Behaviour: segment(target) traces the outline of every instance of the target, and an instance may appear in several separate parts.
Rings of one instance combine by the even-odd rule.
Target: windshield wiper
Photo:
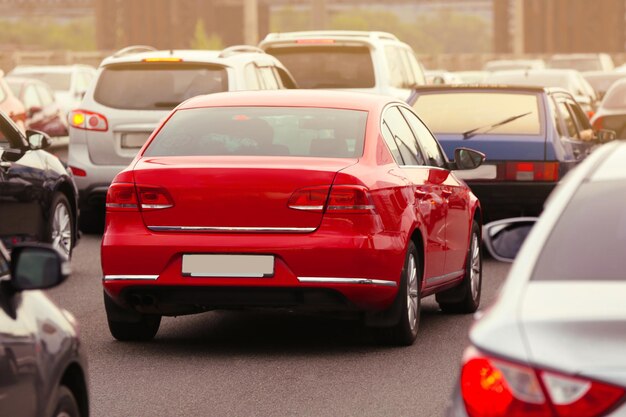
[[[479,133],[486,133],[498,127],[512,122],[520,118],[528,115],[533,112],[526,112],[528,113],[519,114],[505,119],[494,124],[483,126],[466,131],[462,135],[464,140],[470,139]]]

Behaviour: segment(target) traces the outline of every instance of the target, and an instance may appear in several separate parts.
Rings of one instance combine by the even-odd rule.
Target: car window
[[[0,149],[14,148],[18,148],[23,147],[24,143],[19,132],[15,126],[8,117],[0,114]]]
[[[287,71],[282,68],[278,67],[275,67],[275,71],[277,71],[279,77],[284,88],[289,89],[297,89],[298,87],[292,77]]]
[[[77,93],[83,93],[87,90],[88,84],[88,83],[84,76],[82,72],[78,72],[75,77],[74,86],[74,91]]]
[[[474,129],[481,128],[478,133],[488,135],[540,135],[542,128],[539,106],[539,96],[535,93],[509,92],[493,92],[489,91],[479,92],[465,91],[467,92],[449,92],[420,94],[413,106],[416,113],[435,134],[460,134]],[[517,116],[514,120],[495,126],[491,126]]]
[[[403,69],[404,79],[404,83],[403,87],[407,88],[416,84],[416,80],[409,60],[408,51],[403,48],[399,48],[399,53],[401,58]]]
[[[121,64],[105,67],[98,79],[94,95],[95,101],[109,107],[121,109],[150,110],[168,110],[172,109],[185,100],[198,95],[219,92],[228,91],[228,80],[226,70],[223,66],[182,63],[138,63],[136,64]]]
[[[256,64],[252,63],[248,63],[244,68],[244,75],[246,82],[246,88],[249,90],[256,90],[260,89],[259,76]]]
[[[565,102],[561,100],[557,100],[557,109],[562,121],[565,128],[565,135],[570,138],[578,138],[578,131],[569,107]]]
[[[411,70],[413,74],[415,80],[418,85],[422,85],[426,84],[426,82],[423,69],[417,60],[413,52],[407,49],[406,52]]]
[[[391,135],[391,139],[397,148],[401,157],[401,161],[395,160],[400,165],[426,165],[425,160],[415,138],[411,129],[397,107],[393,106],[388,108],[384,113],[383,120],[387,126]]]
[[[268,47],[266,52],[278,58],[292,75],[300,88],[307,89],[332,88],[371,88],[375,87],[374,69],[370,49],[366,46],[349,46],[341,45],[329,46],[302,45],[293,47]]]
[[[259,70],[264,87],[264,89],[271,90],[275,90],[279,88],[279,84],[271,67],[267,66],[259,67]]]
[[[400,109],[403,115],[409,124],[419,143],[426,156],[427,163],[432,166],[444,168],[446,167],[446,160],[437,141],[428,129],[416,115],[407,109],[401,107]]]
[[[287,107],[222,107],[218,108],[203,108],[179,110],[170,118],[146,149],[144,156],[244,155],[289,156],[335,158],[355,158],[362,155],[364,146],[367,112],[354,110],[319,108]]]
[[[47,88],[44,86],[37,84],[36,89],[41,100],[41,102],[44,107],[52,105],[54,102],[54,98],[51,91]]]
[[[550,96],[548,100],[547,100],[551,115],[552,115],[554,125],[556,129],[559,136],[564,136],[564,134],[559,114],[559,112],[557,109],[557,105],[555,101],[554,97]]]
[[[25,87],[22,101],[26,109],[30,109],[34,107],[42,107],[42,104],[36,90],[34,85],[30,84]]]
[[[0,278],[3,278],[9,276],[10,272],[9,259],[9,255],[1,241],[0,242]]]
[[[388,126],[386,121],[383,121],[382,126],[382,134],[385,141],[394,159],[398,165],[403,165],[404,163],[402,156],[399,150],[395,139]]]
[[[584,139],[588,140],[592,139],[593,133],[593,129],[587,116],[581,108],[576,102],[572,100],[568,100],[567,104],[570,108],[579,132],[579,136]]]
[[[555,225],[539,257],[531,279],[541,281],[626,281],[626,258],[623,251],[626,245],[626,183],[622,181],[597,181],[593,182],[583,182]]]
[[[621,81],[621,82],[614,84],[608,91],[602,103],[602,108],[613,109],[618,109],[626,107],[626,81]]]

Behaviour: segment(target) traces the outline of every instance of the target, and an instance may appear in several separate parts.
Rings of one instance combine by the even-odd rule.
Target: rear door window
[[[401,112],[408,122],[424,152],[429,165],[442,168],[446,168],[446,159],[437,141],[428,129],[414,113],[404,108],[400,108]]]
[[[266,52],[278,58],[293,76],[299,87],[305,89],[334,88],[375,88],[375,79],[371,53],[369,47],[365,46],[328,45],[322,46],[303,45],[288,47],[268,47]]]
[[[95,101],[103,105],[113,108],[135,110],[167,110],[172,109],[185,100],[198,95],[228,91],[228,80],[226,70],[223,66],[199,64],[191,64],[141,63],[133,64],[117,65],[106,67],[102,72],[98,80],[94,95]]]
[[[34,107],[43,107],[34,85],[31,84],[26,86],[24,91],[23,98],[23,103],[26,109],[30,109]]]
[[[532,280],[543,281],[598,281],[602,280],[619,281],[626,281],[626,257],[623,252],[626,247],[626,183],[622,181],[593,181],[583,183],[561,215],[545,244],[532,275]]]
[[[398,148],[398,153],[393,157],[400,156],[400,160],[395,161],[400,165],[413,166],[422,165],[426,165],[425,159],[414,135],[405,119],[399,111],[398,107],[394,106],[387,109],[384,114],[383,123],[387,127],[390,137],[385,139],[388,144],[391,144],[390,149],[394,155],[394,148]],[[383,136],[387,130],[383,128]]]
[[[389,71],[390,79],[391,86],[399,88],[403,88],[406,84],[407,74],[406,76],[404,64],[402,58],[400,49],[394,46],[386,46],[385,49],[385,55]]]
[[[269,90],[275,90],[279,88],[279,84],[272,67],[266,66],[259,68],[260,73],[261,77],[264,87],[264,89]]]

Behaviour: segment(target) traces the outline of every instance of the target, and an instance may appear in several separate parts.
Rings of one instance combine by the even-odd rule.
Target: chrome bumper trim
[[[304,283],[313,283],[336,284],[351,284],[374,285],[394,287],[397,287],[397,283],[393,281],[375,279],[363,278],[351,278],[329,277],[298,277],[299,282]]]
[[[316,227],[308,228],[286,227],[213,227],[191,226],[148,226],[149,230],[157,232],[218,232],[251,233],[309,233],[315,231]]]
[[[158,277],[158,275],[105,275],[104,278],[105,281],[114,280],[156,280]]]

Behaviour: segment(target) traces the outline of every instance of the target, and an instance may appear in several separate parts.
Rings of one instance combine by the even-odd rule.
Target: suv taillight
[[[503,179],[507,181],[538,181],[555,182],[559,180],[559,162],[538,162],[516,161],[504,163],[504,172]]]
[[[470,347],[465,354],[461,377],[461,392],[469,417],[599,417],[616,404],[625,395],[625,390],[619,387],[578,377],[572,377],[487,356]]]
[[[163,187],[147,185],[137,185],[130,183],[112,183],[108,190],[106,198],[106,207],[107,211],[137,211],[139,208],[144,211],[163,209],[170,208],[174,206],[173,200],[167,191]]]
[[[108,122],[105,116],[101,115],[101,114],[85,110],[72,110],[69,115],[69,122],[70,126],[80,129],[96,131],[108,131]]]

